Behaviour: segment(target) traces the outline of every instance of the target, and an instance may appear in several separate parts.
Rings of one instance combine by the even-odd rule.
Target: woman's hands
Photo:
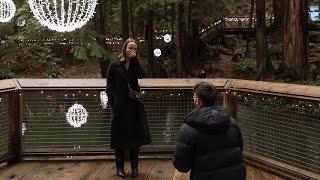
[[[136,53],[132,50],[131,49],[127,49],[127,57],[131,59],[131,58],[136,57]]]

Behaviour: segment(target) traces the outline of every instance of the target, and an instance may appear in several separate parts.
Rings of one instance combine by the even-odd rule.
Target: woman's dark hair
[[[210,83],[206,82],[200,82],[195,85],[193,90],[195,95],[199,98],[203,106],[211,106],[215,104],[216,99],[217,95],[217,91],[214,85]]]
[[[136,44],[138,43],[132,38],[128,38],[124,43],[122,47],[122,51],[121,52],[118,56],[118,58],[123,59],[121,58],[126,58],[126,50],[129,43],[132,42]]]

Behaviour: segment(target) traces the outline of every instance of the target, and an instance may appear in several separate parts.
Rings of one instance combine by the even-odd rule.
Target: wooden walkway
[[[112,180],[118,180],[123,179],[116,176],[116,171],[114,161],[107,160],[105,161],[65,161],[35,162],[27,161],[15,164],[11,164],[0,168],[0,180],[13,179],[28,179],[43,180],[41,179],[50,180],[85,180],[89,179]],[[139,163],[139,176],[135,179],[140,180],[189,180],[189,174],[179,173],[174,167],[169,159],[160,159],[154,160],[142,159]],[[268,173],[260,171],[250,166],[247,166],[247,179],[270,179],[277,180],[282,179]],[[127,161],[125,165],[125,170],[128,176],[126,179],[132,179],[130,175],[131,172],[130,165]]]

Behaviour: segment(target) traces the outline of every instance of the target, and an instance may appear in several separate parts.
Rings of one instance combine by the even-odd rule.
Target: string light
[[[94,11],[97,4],[97,0],[38,0],[28,0],[29,5],[35,17],[41,25],[45,26],[52,30],[60,32],[70,32],[85,25],[89,20],[89,19],[93,17]]]
[[[11,0],[0,0],[0,22],[9,22],[14,16],[16,9],[16,7],[13,1]]]
[[[210,25],[206,27],[199,31],[202,33],[203,33],[209,30],[210,29],[212,29],[221,23],[222,23],[222,20],[226,21],[227,22],[246,22],[250,20],[250,18],[236,17],[232,17],[228,18],[221,18],[223,19],[210,24]],[[272,17],[266,17],[266,19],[274,19],[274,16],[270,16]],[[257,20],[255,19],[257,18],[252,18],[253,21]]]

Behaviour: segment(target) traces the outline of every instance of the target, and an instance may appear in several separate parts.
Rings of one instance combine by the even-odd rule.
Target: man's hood
[[[215,133],[224,132],[227,128],[231,121],[231,117],[229,111],[225,108],[221,106],[211,106],[209,107],[201,107],[196,109],[190,113],[189,113],[185,119],[185,123],[189,124],[190,125],[203,132],[211,133]]]

